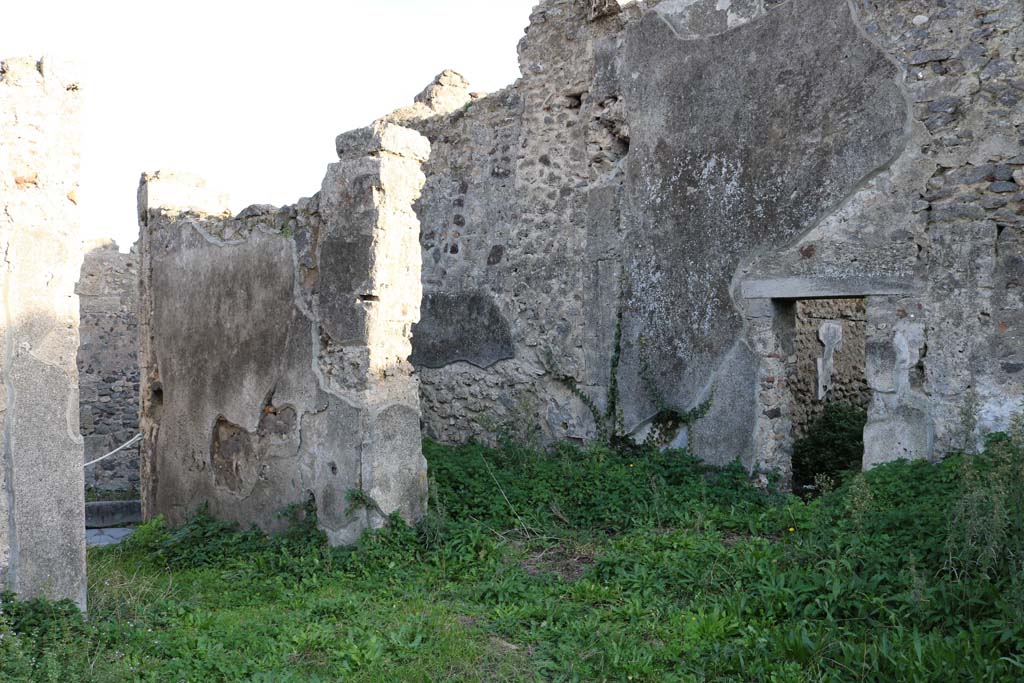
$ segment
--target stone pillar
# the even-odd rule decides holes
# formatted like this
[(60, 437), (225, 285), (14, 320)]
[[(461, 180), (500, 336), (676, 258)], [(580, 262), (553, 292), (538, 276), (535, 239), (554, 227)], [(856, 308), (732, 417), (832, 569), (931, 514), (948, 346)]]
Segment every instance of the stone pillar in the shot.
[(864, 469), (900, 459), (912, 460), (933, 458), (935, 451), (935, 427), (933, 415), (933, 400), (922, 390), (925, 380), (923, 362), (927, 349), (923, 306), (913, 297), (877, 296), (866, 299), (867, 316), (865, 372), (872, 397), (864, 433)]
[(757, 360), (756, 414), (754, 426), (754, 453), (750, 468), (760, 484), (767, 485), (769, 472), (777, 473), (780, 478), (780, 488), (788, 490), (791, 479), (791, 460), (793, 448), (792, 427), (792, 395), (789, 369), (794, 359), (795, 321), (795, 305), (793, 301), (754, 298), (743, 300), (748, 343)]
[(233, 217), (224, 212), (224, 202), (197, 179), (165, 173), (144, 176), (138, 200), (142, 230), (140, 280), (141, 489), (144, 516), (163, 514), (171, 524), (180, 524), (204, 502), (217, 517), (273, 531), (282, 525), (278, 513), (286, 506), (315, 499), (320, 524), (332, 544), (353, 543), (364, 529), (378, 527), (395, 511), (411, 522), (421, 518), (426, 506), (426, 465), (421, 446), (418, 381), (409, 362), (412, 324), (418, 320), (421, 297), (419, 223), (412, 207), (425, 180), (419, 166), (431, 152), (428, 140), (413, 130), (390, 124), (379, 124), (338, 137), (339, 162), (330, 166), (319, 194), (288, 207), (252, 206)]
[(420, 428), (419, 382), (411, 364), (411, 328), (419, 319), (422, 295), (419, 221), (412, 207), (426, 181), (420, 167), (430, 156), (430, 142), (416, 131), (391, 124), (378, 124), (337, 137), (339, 162), (330, 166), (322, 188), (320, 206), (323, 223), (320, 250), (322, 332), (326, 334), (324, 346), (341, 345), (345, 355), (365, 356), (365, 376), (353, 378), (332, 365), (321, 365), (322, 371), (336, 378), (338, 395), (362, 409), (361, 488), (375, 503), (368, 511), (370, 524), (377, 527), (385, 521), (374, 513), (399, 511), (406, 519), (419, 519), (426, 510), (427, 471)]
[(84, 609), (86, 598), (83, 469), (83, 442), (79, 434), (77, 352), (78, 342), (78, 303), (74, 288), (82, 261), (77, 212), (79, 95), (77, 81), (49, 61), (11, 59), (0, 64), (0, 238), (0, 291), (3, 305), (0, 309), (0, 417), (3, 433), (0, 463), (0, 586), (25, 598), (71, 599)]

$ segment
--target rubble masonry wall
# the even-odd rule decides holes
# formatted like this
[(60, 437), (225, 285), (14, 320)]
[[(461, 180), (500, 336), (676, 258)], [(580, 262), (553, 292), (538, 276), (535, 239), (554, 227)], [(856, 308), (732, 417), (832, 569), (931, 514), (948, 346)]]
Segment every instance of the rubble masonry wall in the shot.
[[(751, 470), (786, 470), (795, 420), (791, 369), (796, 361), (792, 338), (779, 338), (777, 315), (789, 301), (823, 297), (865, 298), (866, 373), (871, 395), (867, 464), (899, 457), (930, 458), (976, 440), (981, 432), (1005, 427), (1024, 392), (1022, 270), (1024, 7), (1010, 0), (887, 3), (838, 0), (672, 0), (631, 4), (575, 0), (546, 0), (537, 6), (519, 50), (522, 78), (502, 92), (476, 97), (452, 74), (439, 79), (413, 106), (390, 116), (426, 134), (433, 146), (419, 203), (424, 289), (423, 316), (414, 333), (414, 360), (421, 374), (426, 434), (450, 442), (483, 436), (496, 425), (540, 425), (545, 438), (589, 439), (596, 431), (589, 413), (556, 377), (566, 374), (603, 407), (613, 357), (618, 356), (618, 401), (627, 430), (641, 433), (656, 411), (644, 372), (672, 405), (683, 411), (714, 395), (711, 413), (677, 441), (713, 463), (741, 458)], [(613, 346), (621, 329), (621, 355)]]
[[(138, 331), (137, 313), (138, 297), (138, 253), (120, 253), (116, 243), (108, 239), (85, 244), (84, 260), (76, 289), (80, 307), (79, 346), (77, 359), (80, 381), (80, 424), (85, 446), (85, 461), (91, 462), (127, 442), (138, 433), (139, 412)], [(120, 491), (137, 490), (139, 483), (139, 449), (135, 444), (85, 470), (85, 488), (101, 491)]]

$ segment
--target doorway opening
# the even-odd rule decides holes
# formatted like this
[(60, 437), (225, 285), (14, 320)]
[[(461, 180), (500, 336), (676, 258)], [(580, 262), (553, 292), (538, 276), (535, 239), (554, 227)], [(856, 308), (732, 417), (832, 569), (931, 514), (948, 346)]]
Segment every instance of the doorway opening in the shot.
[(850, 470), (861, 470), (863, 462), (863, 432), (871, 396), (865, 370), (867, 321), (865, 298), (813, 298), (795, 300), (791, 309), (793, 317), (793, 355), (789, 370), (790, 408), (793, 450), (792, 467), (794, 492), (802, 496), (813, 496), (839, 484)]

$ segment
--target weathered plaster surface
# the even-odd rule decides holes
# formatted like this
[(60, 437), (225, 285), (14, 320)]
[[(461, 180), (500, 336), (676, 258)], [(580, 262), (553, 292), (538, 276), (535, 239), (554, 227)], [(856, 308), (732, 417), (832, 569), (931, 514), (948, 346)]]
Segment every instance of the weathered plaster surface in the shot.
[[(743, 400), (753, 399), (754, 374), (735, 374), (751, 364), (725, 361), (742, 329), (742, 320), (731, 299), (735, 268), (761, 250), (789, 240), (819, 220), (871, 173), (898, 153), (904, 138), (906, 104), (895, 81), (897, 70), (874, 45), (861, 35), (845, 1), (794, 0), (733, 31), (700, 40), (681, 41), (658, 16), (648, 14), (628, 31), (623, 73), (644, 75), (625, 79), (627, 108), (636, 118), (627, 170), (628, 232), (639, 248), (627, 255), (627, 340), (647, 337), (651, 363), (666, 395), (682, 405), (702, 397), (712, 384), (744, 384), (750, 388)], [(708, 418), (697, 426), (692, 443), (706, 457), (720, 461), (749, 456), (721, 438), (730, 431), (728, 417), (716, 414), (731, 407), (718, 400)], [(650, 409), (637, 399), (627, 411), (627, 422), (641, 420)], [(627, 353), (627, 371), (634, 353)]]
[(78, 342), (78, 302), (73, 290), (81, 263), (77, 205), (80, 95), (78, 82), (65, 65), (32, 59), (11, 59), (0, 63), (0, 280), (2, 307), (0, 311), (0, 420), (2, 424), (0, 471), (0, 587), (30, 598), (71, 599), (84, 609), (86, 596), (84, 522), (83, 445), (78, 422), (78, 376), (75, 359)]
[[(281, 209), (256, 205), (231, 218), (199, 179), (163, 173), (145, 176), (140, 189), (141, 251), (142, 487), (143, 515), (163, 514), (177, 525), (204, 503), (218, 517), (272, 529), (283, 524), (277, 515), (286, 506), (315, 498), (320, 524), (333, 544), (352, 543), (364, 528), (381, 526), (386, 515), (396, 511), (412, 522), (425, 511), (426, 465), (420, 449), (418, 384), (409, 363), (411, 326), (418, 318), (420, 298), (418, 223), (411, 207), (424, 180), (419, 166), (429, 153), (429, 143), (414, 131), (391, 125), (379, 125), (338, 138), (339, 162), (331, 165), (318, 195)], [(352, 505), (350, 492), (361, 491), (369, 506)], [(199, 199), (200, 206), (174, 204), (179, 197)]]
[(425, 309), (440, 309), (415, 334), (427, 434), (447, 441), (479, 437), (493, 424), (539, 421), (546, 438), (590, 438), (595, 432), (589, 414), (551, 374), (568, 374), (601, 405), (606, 392), (618, 312), (624, 314), (619, 403), (627, 428), (642, 430), (654, 411), (642, 376), (645, 366), (663, 395), (681, 411), (714, 394), (713, 407), (687, 440), (700, 457), (719, 463), (739, 457), (752, 469), (786, 469), (794, 418), (795, 330), (775, 320), (797, 299), (856, 297), (866, 299), (865, 348), (870, 409), (867, 464), (900, 456), (931, 457), (963, 442), (963, 416), (970, 413), (979, 430), (1002, 426), (1021, 395), (1020, 297), (1022, 10), (1011, 0), (888, 3), (835, 0), (667, 0), (627, 5), (605, 1), (547, 0), (537, 6), (519, 48), (522, 79), (490, 96), (471, 95), (465, 81), (447, 71), (410, 107), (392, 115), (432, 139), (426, 186), (416, 208), (422, 221)]

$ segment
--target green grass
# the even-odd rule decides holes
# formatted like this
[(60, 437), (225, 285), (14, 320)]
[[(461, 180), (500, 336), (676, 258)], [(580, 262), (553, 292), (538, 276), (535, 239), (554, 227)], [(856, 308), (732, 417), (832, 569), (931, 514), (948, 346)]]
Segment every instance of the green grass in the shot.
[(144, 526), (122, 547), (89, 550), (90, 614), (86, 622), (65, 604), (4, 602), (0, 626), (0, 681), (141, 681), (213, 683), (468, 681), (1024, 681), (1024, 588), (1019, 561), (1024, 540), (1024, 454), (1019, 444), (996, 437), (984, 457), (948, 459), (940, 465), (896, 463), (847, 479), (843, 487), (806, 504), (793, 496), (770, 496), (751, 487), (741, 469), (712, 470), (681, 452), (626, 454), (561, 446), (543, 454), (512, 445), (499, 448), (424, 446), (432, 472), (432, 514), (416, 529), (396, 521), (348, 549), (326, 549), (310, 511), (292, 510), (292, 531), (277, 538), (239, 531), (201, 515), (180, 530), (167, 530), (158, 520)]

